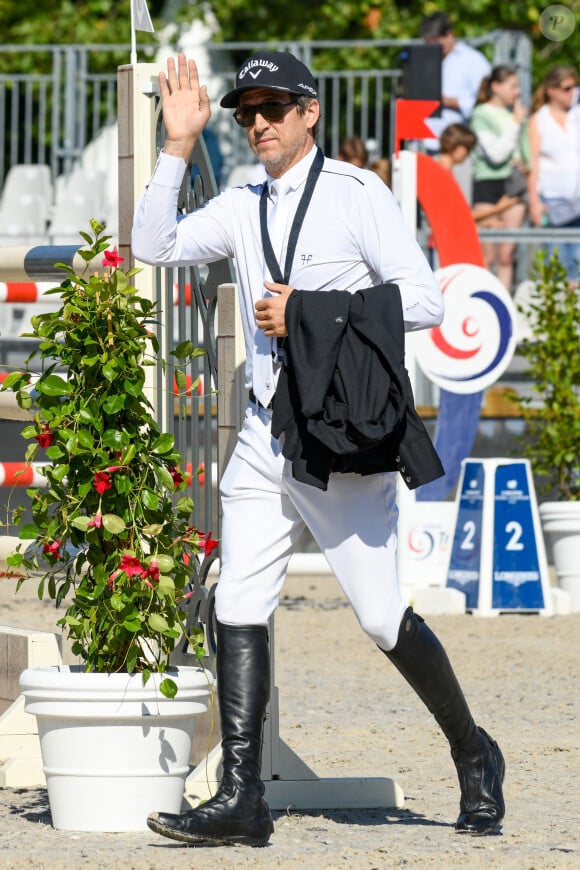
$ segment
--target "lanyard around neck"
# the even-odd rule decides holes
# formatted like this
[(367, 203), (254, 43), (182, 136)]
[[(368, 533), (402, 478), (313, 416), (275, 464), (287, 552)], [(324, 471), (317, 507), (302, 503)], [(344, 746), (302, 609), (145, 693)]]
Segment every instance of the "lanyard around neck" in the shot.
[(313, 192), (324, 162), (324, 156), (321, 149), (317, 147), (317, 152), (306, 179), (305, 186), (292, 223), (286, 255), (284, 275), (282, 275), (281, 269), (273, 249), (267, 226), (267, 208), (268, 186), (265, 182), (262, 192), (260, 202), (260, 224), (262, 244), (267, 265), (274, 282), (285, 284), (289, 283), (293, 260), (298, 238)]

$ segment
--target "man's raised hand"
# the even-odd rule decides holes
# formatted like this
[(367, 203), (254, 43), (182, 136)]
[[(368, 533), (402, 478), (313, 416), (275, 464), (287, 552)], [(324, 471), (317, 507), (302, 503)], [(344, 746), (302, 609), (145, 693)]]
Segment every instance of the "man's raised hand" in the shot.
[(162, 104), (163, 119), (166, 131), (166, 139), (164, 145), (164, 152), (188, 160), (198, 137), (205, 127), (211, 115), (210, 104), (205, 85), (200, 87), (197, 66), (193, 59), (186, 59), (185, 54), (179, 53), (177, 69), (173, 58), (169, 58), (167, 64), (167, 74), (160, 72), (159, 79)]

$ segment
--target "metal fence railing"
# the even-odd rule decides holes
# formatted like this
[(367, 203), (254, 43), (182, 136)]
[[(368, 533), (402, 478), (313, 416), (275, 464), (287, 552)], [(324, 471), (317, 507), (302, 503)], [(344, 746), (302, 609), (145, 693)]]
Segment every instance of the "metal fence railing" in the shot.
[[(103, 129), (115, 123), (117, 111), (117, 65), (129, 61), (130, 45), (0, 45), (0, 185), (11, 166), (20, 163), (49, 164), (54, 181), (60, 174), (69, 175), (85, 149)], [(357, 135), (366, 140), (373, 139), (377, 156), (389, 154), (392, 131), (392, 108), (401, 74), (401, 50), (421, 40), (410, 38), (405, 40), (339, 40), (281, 42), (275, 47), (293, 51), (313, 68), (320, 87), (324, 121), (321, 132), (321, 144), (328, 154), (335, 154), (342, 136)], [(250, 160), (244, 132), (236, 128), (227, 112), (217, 106), (219, 96), (232, 86), (239, 58), (272, 44), (257, 42), (225, 42), (200, 46), (199, 52), (206, 57), (215, 111), (212, 122), (219, 136), (225, 163), (223, 175), (226, 179), (234, 166)], [(511, 31), (493, 31), (469, 42), (487, 51), (494, 63), (512, 63), (518, 70), (524, 100), (531, 89), (531, 42), (525, 34)], [(154, 57), (155, 45), (139, 49), (144, 59)]]

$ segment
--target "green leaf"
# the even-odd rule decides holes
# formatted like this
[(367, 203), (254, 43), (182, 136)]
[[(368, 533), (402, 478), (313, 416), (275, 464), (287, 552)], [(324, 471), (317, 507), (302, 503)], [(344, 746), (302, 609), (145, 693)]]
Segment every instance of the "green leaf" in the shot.
[(136, 664), (139, 656), (139, 647), (134, 643), (130, 648), (126, 660), (126, 668), (128, 673), (133, 673)]
[(164, 617), (157, 613), (151, 613), (148, 618), (148, 624), (151, 630), (157, 633), (162, 633), (168, 629), (168, 625), (167, 621)]
[(35, 441), (35, 442), (28, 444), (25, 454), (25, 461), (29, 462), (33, 461), (37, 454), (40, 448), (39, 443)]
[(156, 537), (160, 534), (163, 528), (163, 524), (157, 523), (153, 523), (155, 524), (150, 524), (143, 527), (141, 531), (145, 535)]
[(171, 678), (166, 678), (160, 682), (159, 688), (161, 692), (165, 697), (169, 698), (173, 698), (177, 695), (178, 691), (177, 685)]
[(188, 515), (194, 512), (195, 504), (192, 498), (188, 496), (184, 496), (178, 500), (176, 506), (176, 510), (180, 513)]
[(153, 453), (160, 455), (169, 453), (174, 448), (174, 436), (169, 433), (163, 433), (154, 443), (151, 449)]
[(123, 519), (117, 515), (113, 514), (104, 514), (102, 518), (102, 522), (105, 529), (112, 534), (118, 535), (126, 529), (126, 525)]
[(114, 480), (117, 493), (125, 495), (129, 493), (133, 489), (133, 485), (130, 477), (119, 472), (120, 473), (116, 474)]
[(36, 539), (39, 533), (39, 530), (35, 524), (27, 523), (20, 528), (19, 534), (19, 538), (25, 540), (29, 540)]
[(82, 531), (87, 531), (90, 520), (89, 516), (79, 516), (72, 520), (71, 524), (73, 527)]
[(103, 435), (102, 441), (104, 445), (110, 449), (117, 450), (121, 448), (126, 438), (123, 437), (123, 433), (117, 429), (108, 429)]
[(62, 448), (58, 445), (51, 445), (46, 450), (46, 456), (52, 461), (64, 457), (65, 453)]
[(148, 510), (157, 510), (159, 506), (160, 500), (156, 494), (150, 490), (144, 490), (142, 494), (142, 498), (143, 504)]
[(44, 395), (55, 397), (65, 396), (70, 394), (72, 388), (70, 384), (58, 375), (51, 374), (45, 377), (42, 377), (36, 382), (35, 387), (38, 392)]
[(86, 449), (92, 450), (94, 445), (94, 440), (91, 434), (85, 429), (80, 429), (77, 434), (78, 442), (80, 446)]
[(135, 456), (137, 451), (136, 445), (132, 442), (124, 451), (121, 460), (121, 465), (129, 465)]
[(51, 474), (56, 481), (61, 482), (68, 473), (69, 471), (69, 464), (61, 464), (53, 467)]
[(124, 407), (125, 403), (125, 395), (119, 394), (110, 397), (106, 399), (102, 406), (106, 413), (111, 414), (116, 414)]
[(172, 557), (166, 554), (159, 554), (154, 557), (160, 570), (161, 574), (168, 574), (175, 567), (175, 562)]
[(114, 593), (111, 597), (110, 601), (111, 605), (114, 610), (119, 611), (123, 610), (125, 606), (125, 602), (124, 601), (123, 596), (118, 593)]
[(112, 361), (108, 361), (102, 368), (102, 372), (105, 378), (111, 383), (115, 380), (119, 372), (119, 368), (116, 362)]
[(195, 350), (195, 347), (191, 340), (182, 341), (173, 351), (169, 352), (178, 359), (181, 360), (191, 357)]
[(95, 418), (93, 410), (89, 407), (86, 407), (79, 409), (78, 414), (80, 419), (84, 422), (89, 423), (95, 423)]
[(175, 584), (173, 580), (169, 575), (161, 574), (159, 578), (158, 584), (157, 588), (158, 588), (160, 594), (168, 597), (173, 598), (175, 594)]
[(176, 488), (172, 477), (168, 470), (165, 467), (161, 466), (156, 469), (156, 476), (158, 481), (168, 489), (172, 491)]
[(142, 395), (143, 385), (143, 377), (140, 377), (136, 380), (132, 380), (126, 377), (123, 382), (123, 388), (125, 392), (134, 397), (138, 398)]

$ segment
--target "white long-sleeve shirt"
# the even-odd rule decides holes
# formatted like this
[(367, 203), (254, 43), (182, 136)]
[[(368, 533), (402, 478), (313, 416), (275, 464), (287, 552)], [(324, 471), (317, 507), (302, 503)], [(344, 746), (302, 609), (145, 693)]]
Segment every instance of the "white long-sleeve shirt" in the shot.
[[(298, 239), (289, 285), (300, 290), (346, 290), (352, 292), (381, 283), (397, 283), (401, 293), (406, 331), (438, 326), (443, 316), (442, 294), (423, 253), (404, 221), (392, 193), (375, 173), (326, 157)], [(132, 246), (135, 257), (145, 263), (168, 266), (200, 265), (227, 257), (234, 257), (246, 348), (246, 385), (252, 384), (252, 353), (257, 329), (254, 316), (255, 302), (264, 296), (266, 272), (260, 232), (259, 205), (263, 184), (228, 189), (192, 213), (177, 219), (177, 200), (186, 165), (182, 159), (161, 153), (152, 177), (138, 206), (133, 225)], [(317, 149), (313, 150), (282, 177), (289, 186), (287, 193), (289, 210), (282, 254), (279, 261), (283, 264), (288, 233)]]

